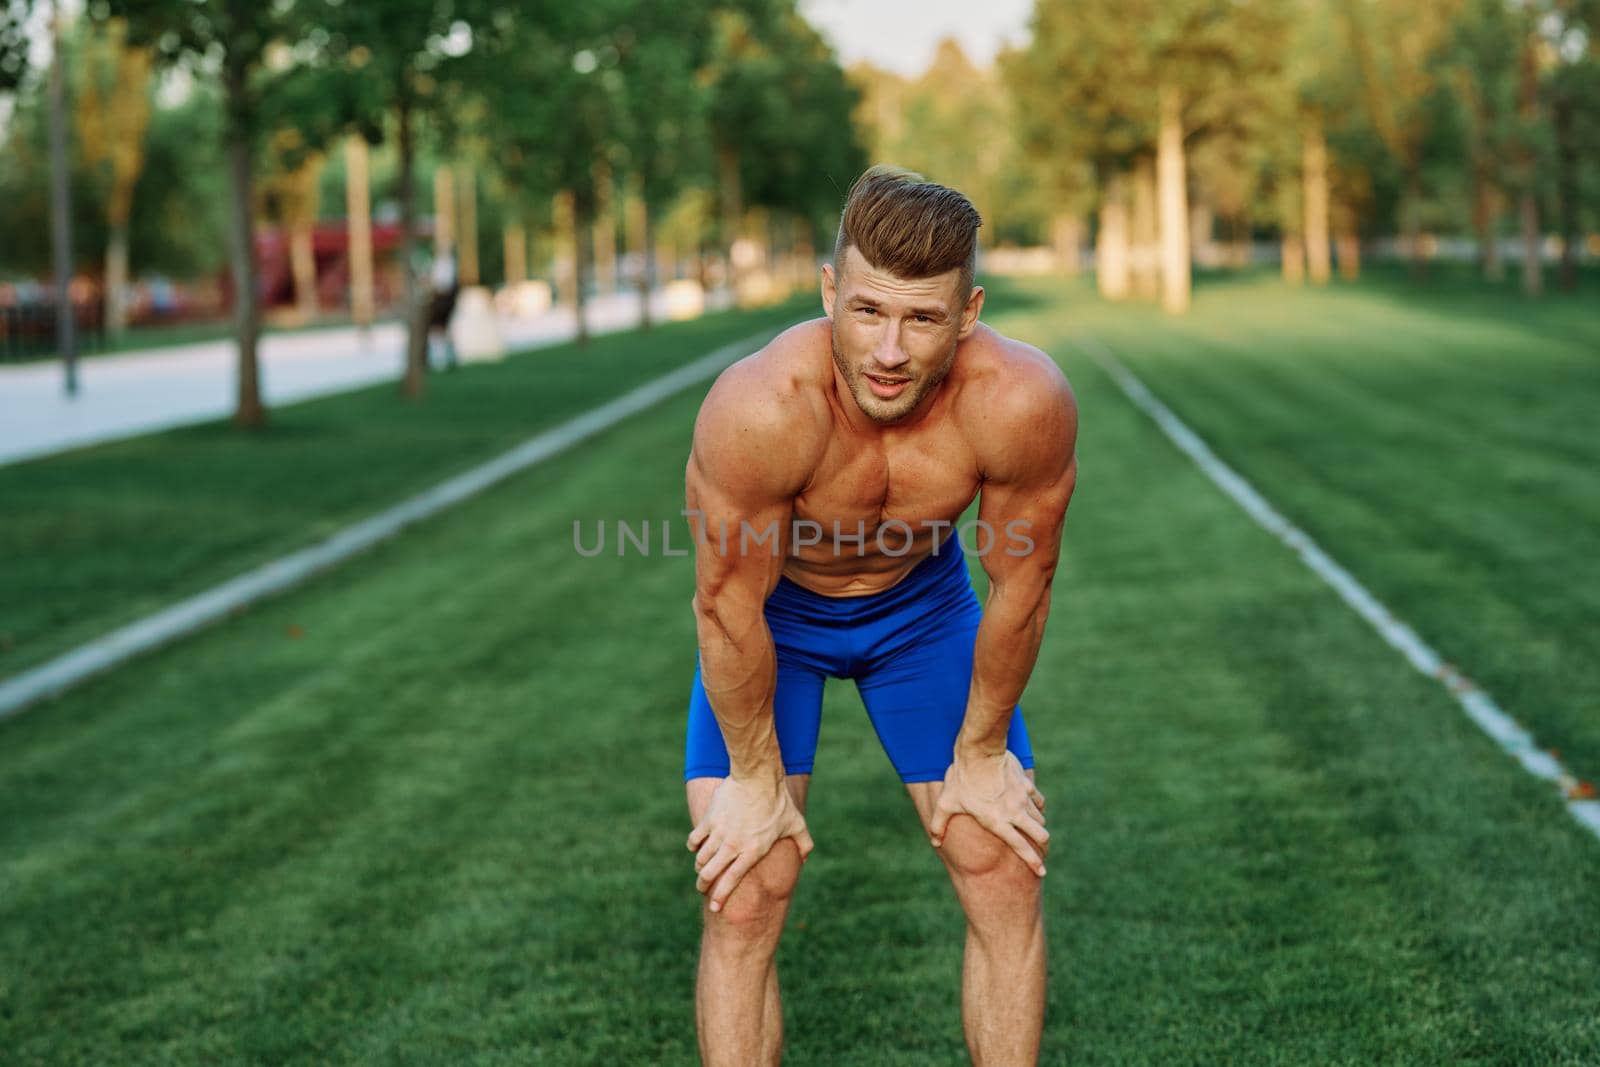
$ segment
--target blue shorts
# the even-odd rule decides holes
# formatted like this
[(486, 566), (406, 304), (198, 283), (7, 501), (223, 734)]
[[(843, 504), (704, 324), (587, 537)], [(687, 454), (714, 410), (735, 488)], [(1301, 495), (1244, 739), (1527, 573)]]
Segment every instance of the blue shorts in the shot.
[[(776, 648), (775, 727), (786, 774), (811, 774), (819, 735), (823, 688), (826, 677), (853, 678), (883, 748), (904, 783), (942, 781), (953, 758), (953, 746), (964, 719), (973, 666), (974, 644), (981, 613), (961, 549), (953, 537), (891, 588), (875, 594), (835, 597), (817, 594), (782, 576), (763, 610)], [(728, 776), (728, 752), (703, 688), (698, 656), (688, 711), (685, 779)], [(1034, 763), (1019, 705), (1013, 711), (1006, 744), (1026, 769)]]

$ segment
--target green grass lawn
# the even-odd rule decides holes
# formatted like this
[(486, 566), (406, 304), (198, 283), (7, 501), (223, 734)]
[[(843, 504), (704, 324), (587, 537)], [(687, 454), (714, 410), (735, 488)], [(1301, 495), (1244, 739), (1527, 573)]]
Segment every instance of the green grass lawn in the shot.
[(336, 530), (542, 430), (731, 341), (808, 314), (817, 302), (810, 296), (773, 308), (716, 314), (694, 321), (596, 338), (587, 350), (570, 343), (430, 377), (428, 397), (420, 406), (404, 401), (390, 383), (275, 409), (267, 430), (244, 434), (223, 420), (0, 467), (0, 492), (7, 518), (0, 526), (0, 676), (11, 674)]
[[(576, 556), (572, 520), (676, 518), (696, 393), (674, 399), (294, 593), (0, 725), (0, 1058), (9, 1063), (690, 1063), (698, 913), (681, 787), (681, 730), (694, 658), (689, 558)], [(1091, 327), (1131, 360), (1125, 340), (1178, 336), (1154, 317), (1044, 300), (1045, 285), (1019, 290), (995, 321), (1061, 357), (1083, 407), (1082, 472), (1044, 653), (1025, 699), (1054, 839), (1045, 903), (1052, 958), (1046, 1063), (1589, 1064), (1600, 1058), (1600, 844), (1286, 551), (1217, 492), (1068, 340)], [(800, 886), (782, 953), (791, 1064), (922, 1064), (964, 1060), (958, 1017), (961, 913), (852, 691), (831, 683), (809, 817), (818, 846)], [(1373, 550), (1316, 530), (1359, 574)], [(1249, 316), (1206, 309), (1194, 317), (1245, 331)]]
[(1581, 776), (1600, 780), (1600, 387), (1600, 308), (1591, 295), (1531, 302), (1510, 291), (1450, 278), (1424, 289), (1381, 275), (1373, 283), (1318, 292), (1288, 289), (1270, 278), (1202, 284), (1192, 314), (1184, 319), (1087, 303), (1058, 320), (1064, 335), (1090, 334), (1106, 344), (1221, 455), (1452, 661), (1472, 675)]

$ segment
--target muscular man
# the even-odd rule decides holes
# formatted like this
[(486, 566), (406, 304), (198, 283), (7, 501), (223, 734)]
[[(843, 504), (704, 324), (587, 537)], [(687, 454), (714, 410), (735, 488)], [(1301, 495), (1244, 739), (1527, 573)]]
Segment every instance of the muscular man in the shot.
[[(963, 1024), (970, 1053), (978, 1064), (1034, 1063), (1044, 1015), (1045, 945), (1039, 897), (1048, 837), (1019, 701), (1040, 647), (1066, 510), (1076, 482), (1077, 405), (1064, 375), (1047, 356), (978, 322), (985, 292), (972, 284), (979, 215), (963, 194), (894, 168), (873, 167), (851, 187), (831, 266), (822, 267), (823, 318), (798, 325), (720, 375), (699, 412), (686, 476), (688, 509), (697, 529), (695, 613), (699, 653), (689, 711), (685, 777), (704, 922), (696, 1001), (701, 1055), (709, 1065), (779, 1062), (783, 1021), (774, 958), (793, 889), (812, 843), (803, 814), (816, 745), (824, 677), (851, 678), (932, 842), (948, 870), (968, 922), (962, 983)], [(991, 587), (980, 609), (961, 549), (980, 556)], [(979, 523), (962, 527), (975, 543), (957, 545), (952, 529), (976, 497)]]

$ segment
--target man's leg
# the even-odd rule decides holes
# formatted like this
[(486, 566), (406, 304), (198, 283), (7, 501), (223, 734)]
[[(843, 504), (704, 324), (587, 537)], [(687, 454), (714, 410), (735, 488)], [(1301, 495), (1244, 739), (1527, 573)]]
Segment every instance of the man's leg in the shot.
[[(745, 876), (719, 913), (714, 913), (702, 902), (703, 932), (696, 990), (696, 1020), (702, 1062), (710, 1067), (779, 1064), (781, 1057), (783, 1024), (775, 957), (792, 894), (799, 878), (801, 859), (793, 838), (779, 840), (771, 851)], [(691, 778), (686, 785), (691, 825), (698, 824), (722, 778)], [(785, 778), (793, 799), (804, 813), (810, 774), (796, 774)]]
[[(967, 918), (962, 987), (963, 1025), (970, 1054), (977, 1067), (1009, 1067), (1037, 1062), (1045, 1006), (1046, 952), (1041, 903), (1042, 882), (1005, 842), (981, 827), (972, 817), (962, 814), (951, 818), (940, 853)], [(907, 787), (926, 832), (943, 782), (908, 783)]]

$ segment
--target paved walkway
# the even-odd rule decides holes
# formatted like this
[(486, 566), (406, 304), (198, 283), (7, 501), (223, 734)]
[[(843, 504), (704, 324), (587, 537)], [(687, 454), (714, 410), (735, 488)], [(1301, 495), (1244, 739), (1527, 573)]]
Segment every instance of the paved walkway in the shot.
[[(72, 399), (65, 396), (59, 361), (0, 367), (0, 465), (185, 424), (226, 417), (233, 411), (236, 391), (236, 350), (230, 339), (86, 358), (79, 363), (79, 395)], [(366, 335), (352, 326), (266, 335), (260, 343), (261, 385), (269, 406), (398, 379), (403, 368), (404, 334), (398, 323), (375, 325)], [(570, 309), (558, 308), (533, 318), (499, 317), (498, 323), (508, 351), (552, 345), (572, 338), (577, 323)], [(638, 295), (620, 292), (591, 299), (587, 314), (592, 333), (604, 333), (629, 328), (638, 322)], [(652, 307), (664, 312), (662, 292), (653, 293)]]

